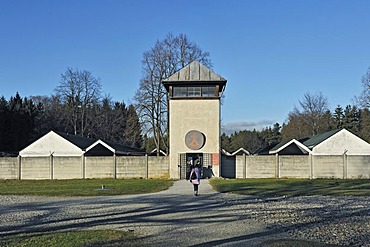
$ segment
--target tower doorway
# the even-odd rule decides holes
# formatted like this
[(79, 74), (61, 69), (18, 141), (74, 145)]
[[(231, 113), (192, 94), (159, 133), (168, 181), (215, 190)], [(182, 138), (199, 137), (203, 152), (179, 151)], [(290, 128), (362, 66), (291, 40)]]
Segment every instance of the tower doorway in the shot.
[(180, 172), (180, 179), (184, 179), (188, 180), (191, 170), (191, 163), (195, 164), (195, 163), (199, 161), (199, 165), (201, 170), (201, 177), (203, 177), (203, 153), (187, 153), (183, 154), (180, 154), (180, 166), (179, 164)]

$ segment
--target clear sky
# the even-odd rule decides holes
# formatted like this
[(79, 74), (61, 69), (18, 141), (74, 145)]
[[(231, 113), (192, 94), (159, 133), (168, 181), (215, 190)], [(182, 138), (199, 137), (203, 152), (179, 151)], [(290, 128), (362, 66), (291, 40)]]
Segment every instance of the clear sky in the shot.
[(222, 123), (228, 131), (270, 126), (275, 123), (283, 124), (288, 114), (308, 92), (320, 92), (328, 99), (331, 110), (338, 106), (352, 105), (354, 96), (359, 95), (362, 89), (361, 78), (370, 66), (370, 0), (257, 0), (253, 1), (243, 0), (106, 0), (0, 0), (0, 95), (8, 99), (18, 91), (23, 98), (33, 95), (51, 95), (59, 83), (61, 74), (69, 67), (88, 71), (101, 79), (104, 94), (111, 96), (113, 100), (131, 103), (142, 75), (141, 60), (144, 52), (152, 48), (158, 39), (162, 39), (171, 31), (174, 35), (186, 34), (190, 40), (198, 44), (202, 50), (210, 52), (214, 72), (228, 80), (222, 111)]

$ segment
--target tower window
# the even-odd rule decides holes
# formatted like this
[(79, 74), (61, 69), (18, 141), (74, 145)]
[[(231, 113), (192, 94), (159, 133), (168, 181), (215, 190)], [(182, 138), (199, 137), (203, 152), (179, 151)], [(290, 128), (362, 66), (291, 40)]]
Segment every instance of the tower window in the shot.
[(173, 87), (172, 88), (172, 97), (216, 97), (216, 86), (175, 86)]
[(213, 85), (213, 87), (202, 87), (202, 97), (215, 97), (216, 95), (216, 89)]
[(187, 97), (187, 87), (173, 87), (173, 97)]
[(188, 97), (201, 97), (201, 87), (188, 87)]

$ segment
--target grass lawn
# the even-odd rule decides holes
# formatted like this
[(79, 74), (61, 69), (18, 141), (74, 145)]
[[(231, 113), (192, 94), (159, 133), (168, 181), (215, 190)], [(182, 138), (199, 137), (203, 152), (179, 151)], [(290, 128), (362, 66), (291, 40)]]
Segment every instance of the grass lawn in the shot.
[(134, 233), (115, 230), (90, 230), (88, 231), (79, 231), (44, 233), (43, 232), (37, 233), (19, 234), (0, 238), (0, 246), (19, 247), (29, 246), (46, 247), (66, 247), (87, 246), (91, 247), (98, 246), (120, 246), (124, 245), (127, 246), (129, 242), (134, 241), (136, 237)]
[[(151, 193), (164, 190), (172, 186), (174, 180), (146, 179), (84, 179), (86, 180), (79, 179), (74, 180), (0, 180), (0, 195), (31, 195), (54, 196), (95, 196), (118, 195), (132, 194)], [(101, 188), (104, 184), (104, 189)]]
[(324, 179), (260, 179), (212, 179), (210, 182), (214, 189), (220, 192), (225, 192), (246, 195), (253, 195), (263, 197), (286, 196), (307, 196), (318, 195), (341, 196), (370, 196), (370, 180), (366, 179), (362, 180)]

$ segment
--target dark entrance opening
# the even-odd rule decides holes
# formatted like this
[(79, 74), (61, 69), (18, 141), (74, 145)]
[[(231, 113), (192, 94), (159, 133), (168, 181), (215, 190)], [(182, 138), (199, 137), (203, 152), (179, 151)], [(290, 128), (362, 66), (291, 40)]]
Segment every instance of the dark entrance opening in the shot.
[(195, 163), (198, 159), (200, 163), (201, 175), (201, 179), (203, 176), (203, 153), (186, 153), (186, 160), (185, 164), (181, 164), (182, 166), (180, 177), (183, 179), (186, 178), (188, 181), (191, 170), (190, 165), (191, 167), (191, 163), (190, 162), (191, 160), (194, 165)]
[(180, 179), (188, 179), (191, 171), (190, 169), (190, 165), (188, 163), (189, 160), (194, 160), (198, 158), (198, 156), (200, 160), (201, 174), (201, 178), (210, 178), (214, 176), (212, 168), (212, 154), (210, 153), (183, 153), (179, 154), (179, 163), (178, 163)]

